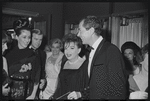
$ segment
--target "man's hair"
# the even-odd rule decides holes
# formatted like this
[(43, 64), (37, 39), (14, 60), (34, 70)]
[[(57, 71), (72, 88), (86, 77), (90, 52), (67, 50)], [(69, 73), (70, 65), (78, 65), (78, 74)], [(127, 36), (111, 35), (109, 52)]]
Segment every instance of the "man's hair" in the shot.
[(100, 20), (100, 19), (95, 16), (88, 16), (84, 18), (79, 22), (83, 21), (83, 27), (87, 30), (88, 30), (93, 27), (95, 30), (96, 35), (99, 36), (102, 34), (102, 24), (103, 24)]
[(39, 35), (43, 35), (42, 31), (38, 29), (34, 29), (31, 31), (33, 35), (33, 33)]

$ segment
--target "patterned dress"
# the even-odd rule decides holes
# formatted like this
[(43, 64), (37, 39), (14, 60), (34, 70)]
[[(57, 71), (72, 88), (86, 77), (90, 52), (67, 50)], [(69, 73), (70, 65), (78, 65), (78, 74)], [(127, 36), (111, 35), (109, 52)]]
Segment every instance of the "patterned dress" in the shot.
[[(26, 99), (31, 93), (33, 89), (33, 85), (34, 83), (39, 81), (39, 79), (38, 75), (39, 75), (37, 71), (41, 72), (40, 71), (40, 69), (38, 69), (38, 64), (36, 67), (35, 64), (39, 62), (37, 60), (36, 62), (35, 55), (32, 50), (27, 47), (28, 48), (23, 49), (19, 49), (17, 45), (16, 47), (12, 48), (14, 49), (12, 50), (7, 54), (6, 53), (6, 57), (8, 64), (8, 69), (9, 75), (11, 79), (13, 84), (11, 85), (10, 90), (11, 88), (10, 94), (11, 92), (11, 99)], [(25, 64), (29, 64), (27, 63), (31, 63), (32, 67), (32, 71), (28, 71), (23, 73), (18, 71), (20, 70), (22, 65)]]

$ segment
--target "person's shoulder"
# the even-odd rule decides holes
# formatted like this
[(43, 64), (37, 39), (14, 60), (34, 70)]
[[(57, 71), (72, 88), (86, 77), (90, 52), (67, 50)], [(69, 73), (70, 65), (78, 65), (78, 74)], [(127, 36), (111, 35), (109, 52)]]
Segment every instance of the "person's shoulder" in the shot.
[(23, 50), (29, 52), (33, 52), (33, 50), (31, 48), (27, 47)]
[(108, 50), (113, 51), (111, 52), (116, 52), (114, 51), (120, 52), (119, 48), (115, 45), (109, 42), (107, 42)]
[(4, 62), (6, 59), (3, 55), (2, 57)]
[(41, 54), (45, 54), (46, 56), (46, 52), (44, 50), (40, 49), (38, 49)]
[(6, 55), (5, 54), (6, 59), (12, 57), (12, 55), (13, 55), (19, 51), (19, 50), (18, 46), (13, 47), (11, 50), (8, 51)]
[(47, 58), (52, 55), (52, 52), (46, 52), (46, 54)]

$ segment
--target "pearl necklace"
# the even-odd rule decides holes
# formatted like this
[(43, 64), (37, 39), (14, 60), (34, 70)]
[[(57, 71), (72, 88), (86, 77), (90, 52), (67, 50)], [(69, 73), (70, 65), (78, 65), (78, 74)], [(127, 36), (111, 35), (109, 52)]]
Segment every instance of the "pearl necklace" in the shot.
[(78, 62), (79, 58), (79, 56), (76, 61), (73, 62), (69, 61), (68, 60), (69, 64), (74, 64)]

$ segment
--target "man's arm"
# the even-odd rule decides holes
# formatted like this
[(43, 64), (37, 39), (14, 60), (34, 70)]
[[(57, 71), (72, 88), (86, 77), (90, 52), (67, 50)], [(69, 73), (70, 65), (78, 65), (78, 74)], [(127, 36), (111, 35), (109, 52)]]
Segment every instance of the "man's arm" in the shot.
[(41, 67), (42, 65), (41, 70), (41, 79), (45, 79), (45, 74), (46, 76), (45, 70), (46, 58), (46, 53), (43, 51), (41, 51), (42, 55), (41, 53), (41, 63), (42, 63)]

